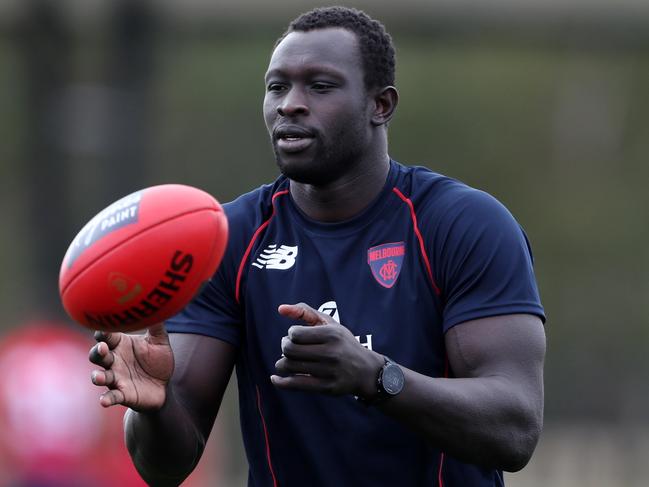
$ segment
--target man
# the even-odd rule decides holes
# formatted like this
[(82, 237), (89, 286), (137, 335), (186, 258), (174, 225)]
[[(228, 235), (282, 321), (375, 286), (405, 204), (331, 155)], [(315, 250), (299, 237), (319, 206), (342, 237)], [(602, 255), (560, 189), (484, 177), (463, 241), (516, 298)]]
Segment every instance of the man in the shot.
[(423, 168), (407, 168), (390, 159), (387, 150), (387, 127), (399, 100), (394, 84), (394, 48), (382, 25), (359, 11), (338, 7), (311, 10), (294, 21), (275, 46), (267, 71), (264, 115), (282, 177), (225, 205), (231, 231), (228, 249), (219, 270), (198, 298), (165, 326), (152, 327), (144, 337), (100, 333), (90, 359), (105, 369), (93, 371), (93, 383), (109, 388), (101, 397), (103, 407), (122, 403), (130, 408), (125, 417), (126, 441), (137, 469), (151, 485), (178, 485), (198, 462), (236, 362), (242, 431), (249, 464), (249, 486), (348, 486), (404, 485), (485, 486), (502, 485), (502, 470), (519, 471), (529, 460), (541, 431), (543, 402), (544, 316), (537, 292), (529, 246), (522, 230), (505, 208), (488, 195)]

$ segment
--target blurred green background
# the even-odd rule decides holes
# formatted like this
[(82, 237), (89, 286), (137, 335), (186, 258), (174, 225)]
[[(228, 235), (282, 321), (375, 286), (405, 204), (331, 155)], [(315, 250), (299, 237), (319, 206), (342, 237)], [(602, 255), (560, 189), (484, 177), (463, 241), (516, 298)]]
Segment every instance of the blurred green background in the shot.
[[(390, 154), (402, 163), (424, 165), (490, 192), (506, 204), (527, 231), (534, 250), (537, 276), (547, 316), (546, 428), (532, 463), (522, 472), (508, 476), (509, 486), (646, 485), (649, 472), (646, 456), (649, 445), (649, 267), (649, 4), (640, 1), (484, 2), (465, 0), (446, 2), (404, 0), (397, 5), (393, 2), (349, 2), (384, 21), (397, 46), (397, 84), (402, 98), (390, 131)], [(317, 3), (292, 1), (248, 2), (194, 0), (182, 2), (0, 0), (0, 199), (4, 222), (0, 235), (0, 288), (1, 332), (7, 332), (34, 317), (64, 318), (57, 294), (58, 267), (69, 242), (89, 217), (120, 196), (147, 185), (176, 182), (200, 186), (223, 202), (274, 178), (277, 173), (261, 116), (264, 73), (273, 44), (290, 19)], [(246, 468), (239, 436), (233, 383), (219, 422), (224, 485), (245, 485)]]

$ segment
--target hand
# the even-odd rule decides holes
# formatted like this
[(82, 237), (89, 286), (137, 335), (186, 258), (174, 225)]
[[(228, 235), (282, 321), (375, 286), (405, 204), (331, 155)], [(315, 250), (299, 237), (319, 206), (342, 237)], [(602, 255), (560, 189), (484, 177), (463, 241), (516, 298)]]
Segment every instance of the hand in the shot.
[(376, 393), (376, 378), (384, 360), (382, 356), (363, 347), (347, 328), (339, 324), (330, 316), (315, 310), (304, 303), (293, 305), (282, 305), (277, 309), (280, 314), (290, 319), (303, 321), (308, 326), (294, 325), (289, 328), (288, 335), (282, 339), (281, 346), (283, 357), (277, 361), (276, 368), (279, 375), (271, 375), (271, 381), (276, 387), (337, 395), (354, 394), (365, 397), (370, 397)]
[(106, 386), (109, 390), (100, 396), (100, 403), (104, 408), (119, 404), (138, 411), (159, 410), (166, 401), (166, 387), (171, 377), (174, 367), (174, 357), (164, 325), (160, 324), (149, 329), (145, 335), (129, 335), (121, 333), (113, 333), (95, 332), (94, 337), (99, 343), (90, 350), (89, 358), (92, 363), (101, 366), (105, 370), (94, 370), (91, 375), (92, 381), (96, 386)]

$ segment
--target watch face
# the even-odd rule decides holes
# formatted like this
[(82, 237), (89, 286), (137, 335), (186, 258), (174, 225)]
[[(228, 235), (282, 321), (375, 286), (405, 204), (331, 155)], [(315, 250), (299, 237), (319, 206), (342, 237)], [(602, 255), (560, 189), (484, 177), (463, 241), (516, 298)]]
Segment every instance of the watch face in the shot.
[(382, 379), (382, 385), (384, 390), (391, 395), (395, 395), (402, 391), (404, 384), (404, 377), (403, 372), (398, 365), (389, 362), (383, 370)]

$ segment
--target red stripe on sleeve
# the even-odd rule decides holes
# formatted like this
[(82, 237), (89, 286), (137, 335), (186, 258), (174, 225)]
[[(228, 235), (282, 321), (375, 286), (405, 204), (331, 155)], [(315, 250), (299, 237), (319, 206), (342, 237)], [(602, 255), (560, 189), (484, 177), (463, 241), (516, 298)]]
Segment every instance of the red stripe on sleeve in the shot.
[(440, 296), (441, 292), (436, 283), (433, 276), (428, 255), (426, 251), (423, 239), (418, 226), (417, 217), (411, 200), (405, 196), (403, 194), (398, 188), (394, 187), (393, 191), (401, 200), (407, 204), (409, 208), (414, 230), (415, 233), (419, 242), (420, 249), (426, 268), (429, 277), (435, 293)]
[(256, 240), (261, 233), (269, 224), (275, 213), (275, 208), (274, 203), (276, 198), (281, 195), (287, 194), (290, 190), (283, 190), (273, 194), (271, 202), (273, 206), (272, 212), (269, 218), (260, 225), (254, 233), (251, 239), (241, 260), (238, 271), (236, 281), (235, 298), (238, 305), (240, 301), (240, 284), (243, 273), (244, 265), (248, 258), (254, 244)]

